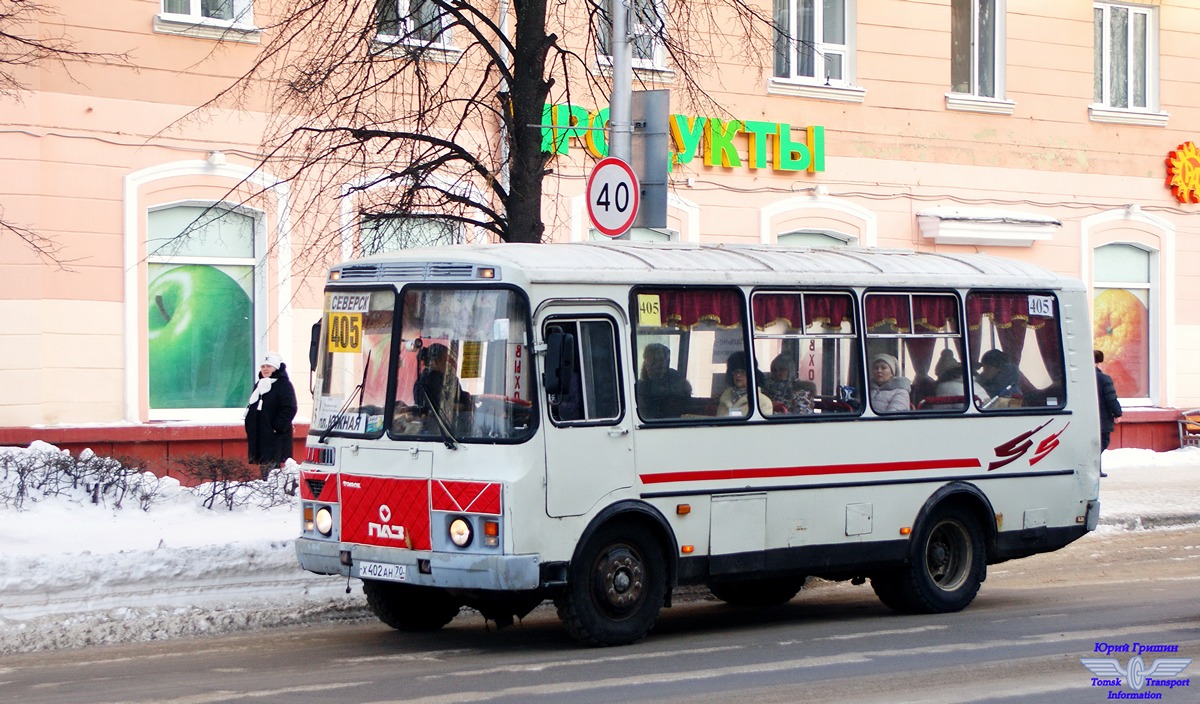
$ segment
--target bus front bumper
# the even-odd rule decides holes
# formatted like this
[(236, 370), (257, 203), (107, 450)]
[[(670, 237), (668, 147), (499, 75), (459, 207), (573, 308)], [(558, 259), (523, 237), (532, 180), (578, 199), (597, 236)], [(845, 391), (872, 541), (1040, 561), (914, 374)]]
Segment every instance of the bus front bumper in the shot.
[[(408, 550), (303, 538), (296, 540), (296, 553), (302, 567), (310, 572), (370, 579), (381, 577), (361, 574), (365, 564), (384, 579), (416, 585), (457, 589), (514, 590), (529, 590), (541, 587), (540, 560), (538, 555), (489, 555)], [(350, 565), (343, 564), (343, 553), (348, 553)]]

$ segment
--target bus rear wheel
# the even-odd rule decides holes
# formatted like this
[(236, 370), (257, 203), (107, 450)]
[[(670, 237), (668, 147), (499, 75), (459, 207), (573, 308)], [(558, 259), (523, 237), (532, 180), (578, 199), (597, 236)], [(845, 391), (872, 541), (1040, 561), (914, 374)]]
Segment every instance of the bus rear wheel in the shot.
[(577, 560), (572, 562), (566, 591), (556, 599), (558, 614), (569, 634), (581, 642), (598, 646), (624, 645), (638, 640), (651, 630), (664, 602), (666, 590), (665, 558), (659, 544), (643, 530), (629, 525), (611, 524), (601, 528), (587, 541)]
[(425, 632), (438, 630), (450, 622), (460, 611), (461, 605), (457, 599), (441, 589), (374, 580), (363, 580), (363, 588), (369, 607), (379, 620), (397, 630), (412, 632)]
[(909, 565), (900, 570), (872, 576), (873, 589), (884, 604), (895, 610), (916, 613), (943, 613), (960, 611), (974, 599), (986, 574), (986, 557), (983, 531), (974, 516), (963, 507), (951, 506), (935, 509), (916, 538)]
[(752, 607), (761, 606), (774, 606), (786, 603), (796, 596), (806, 581), (806, 577), (781, 577), (779, 578), (753, 579), (729, 582), (715, 582), (708, 585), (710, 592), (718, 599), (731, 605)]

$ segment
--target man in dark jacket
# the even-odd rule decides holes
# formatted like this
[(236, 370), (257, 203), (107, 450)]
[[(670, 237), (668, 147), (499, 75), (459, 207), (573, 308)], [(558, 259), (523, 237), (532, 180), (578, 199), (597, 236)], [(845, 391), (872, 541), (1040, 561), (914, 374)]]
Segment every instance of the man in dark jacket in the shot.
[(265, 479), (271, 469), (278, 468), (283, 461), (292, 457), (293, 435), (292, 422), (297, 412), (297, 402), (295, 392), (286, 370), (286, 365), (278, 353), (267, 353), (261, 361), (259, 377), (248, 402), (245, 424), (248, 446), (248, 458), (250, 462), (261, 466), (262, 475)]
[[(1112, 379), (1097, 366), (1104, 361), (1104, 353), (1100, 350), (1094, 350), (1094, 358), (1097, 378), (1102, 452), (1108, 447), (1112, 431), (1115, 429), (1115, 418), (1122, 416), (1123, 410), (1119, 402)], [(1100, 477), (1105, 477), (1108, 475), (1102, 471)]]

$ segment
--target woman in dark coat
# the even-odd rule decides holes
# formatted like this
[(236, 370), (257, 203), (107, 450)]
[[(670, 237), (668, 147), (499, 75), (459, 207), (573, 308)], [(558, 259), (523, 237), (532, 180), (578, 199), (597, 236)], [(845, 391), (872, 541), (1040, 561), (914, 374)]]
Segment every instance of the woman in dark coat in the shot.
[(294, 389), (280, 355), (276, 353), (267, 353), (261, 362), (259, 378), (249, 399), (245, 421), (248, 446), (248, 459), (252, 463), (261, 465), (264, 478), (273, 469), (292, 456), (293, 436), (292, 422), (297, 412), (297, 402)]

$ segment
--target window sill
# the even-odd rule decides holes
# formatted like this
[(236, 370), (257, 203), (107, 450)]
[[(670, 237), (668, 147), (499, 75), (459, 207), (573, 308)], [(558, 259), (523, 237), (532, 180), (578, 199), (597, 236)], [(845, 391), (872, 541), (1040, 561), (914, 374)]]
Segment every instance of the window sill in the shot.
[[(632, 72), (634, 78), (643, 83), (664, 84), (673, 83), (676, 75), (675, 71), (666, 67), (634, 66)], [(598, 63), (595, 75), (611, 78), (614, 70), (610, 62), (602, 59)]]
[(1166, 127), (1169, 117), (1168, 113), (1142, 111), (1114, 108), (1094, 104), (1089, 106), (1089, 117), (1092, 122), (1114, 124), (1157, 127)]
[(254, 44), (259, 44), (262, 30), (255, 26), (181, 16), (155, 15), (152, 31), (158, 33), (221, 41), (230, 41)]
[(1006, 211), (974, 208), (934, 207), (917, 212), (918, 227), (923, 238), (938, 244), (986, 246), (1031, 247), (1035, 242), (1052, 240), (1054, 236), (1062, 227), (1062, 222), (1052, 218), (1016, 211)]
[(961, 93), (946, 93), (946, 110), (999, 115), (1012, 115), (1015, 109), (1015, 102), (1013, 101)]
[(860, 103), (864, 103), (866, 90), (862, 87), (805, 83), (777, 78), (768, 79), (767, 94), (782, 95), (828, 101)]
[(376, 56), (384, 56), (394, 58), (411, 58), (449, 64), (457, 64), (463, 53), (463, 49), (447, 44), (426, 44), (402, 41), (397, 39), (391, 40), (377, 36), (372, 43), (372, 54)]

